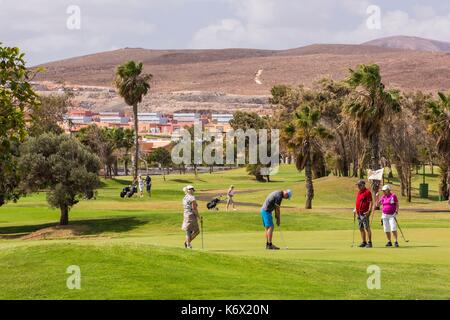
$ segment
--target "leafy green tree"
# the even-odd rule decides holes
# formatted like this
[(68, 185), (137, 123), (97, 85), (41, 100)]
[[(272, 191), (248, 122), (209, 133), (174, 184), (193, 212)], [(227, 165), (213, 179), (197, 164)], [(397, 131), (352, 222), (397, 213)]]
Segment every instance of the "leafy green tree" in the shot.
[(125, 171), (125, 175), (128, 176), (129, 172), (128, 165), (130, 158), (130, 152), (134, 145), (135, 137), (135, 131), (132, 129), (127, 129), (129, 128), (124, 129), (120, 128), (119, 130), (122, 130), (123, 134), (122, 136), (119, 132), (118, 142), (117, 140), (118, 147), (123, 149), (124, 151), (124, 158), (123, 156)]
[[(399, 104), (400, 95), (398, 91), (394, 90), (386, 90), (381, 78), (379, 65), (374, 64), (372, 65), (359, 65), (356, 70), (350, 69), (350, 75), (345, 82), (353, 89), (345, 106), (345, 110), (355, 122), (355, 127), (364, 139), (368, 141), (370, 146), (371, 158), (370, 166), (372, 170), (377, 170), (381, 168), (380, 155), (380, 132), (382, 128), (388, 121), (391, 114), (400, 111), (400, 102)], [(379, 189), (379, 183), (375, 182), (372, 187), (375, 195)]]
[(113, 166), (115, 164), (116, 158), (115, 151), (117, 147), (116, 142), (117, 142), (116, 137), (115, 129), (104, 128), (100, 128), (95, 125), (92, 125), (87, 127), (80, 129), (76, 136), (79, 141), (84, 145), (90, 148), (90, 150), (94, 153), (99, 157), (104, 168), (104, 174), (105, 178), (112, 178)]
[(319, 110), (305, 103), (301, 106), (298, 109), (294, 114), (293, 120), (284, 128), (284, 133), (282, 138), (293, 151), (296, 155), (296, 166), (299, 171), (305, 170), (306, 188), (307, 191), (305, 209), (312, 209), (312, 203), (314, 196), (313, 176), (312, 169), (313, 163), (315, 160), (315, 155), (324, 153), (321, 147), (321, 139), (329, 139), (332, 137), (328, 131), (320, 123), (321, 114)]
[(447, 173), (441, 173), (442, 175), (447, 177), (447, 181), (448, 195), (450, 192), (450, 91), (446, 93), (438, 92), (439, 99), (435, 100), (430, 100), (427, 104), (427, 111), (425, 117), (428, 124), (428, 130), (435, 139), (436, 141), (436, 148), (442, 162), (441, 168), (447, 168)]
[[(253, 129), (257, 132), (261, 129), (270, 129), (270, 127), (267, 118), (261, 116), (255, 112), (246, 112), (238, 111), (234, 113), (233, 118), (230, 122), (231, 127), (235, 130), (241, 129), (245, 132), (248, 130)], [(256, 180), (262, 182), (271, 181), (269, 176), (264, 177), (261, 172), (263, 165), (259, 163), (255, 164), (246, 164), (246, 171), (251, 175), (255, 176)], [(250, 153), (249, 152), (249, 140), (247, 137), (245, 143), (246, 154)], [(257, 143), (259, 146), (259, 135)], [(268, 143), (270, 146), (270, 139), (268, 139)], [(269, 136), (270, 138), (270, 131)]]
[(20, 52), (19, 48), (13, 47), (4, 47), (0, 42), (0, 206), (10, 200), (16, 201), (19, 197), (21, 193), (17, 188), (19, 182), (19, 178), (17, 174), (17, 158), (19, 155), (19, 147), (26, 137), (25, 113), (39, 104), (38, 98), (29, 81), (31, 80), (34, 74), (27, 69), (24, 59), (24, 54)]
[(135, 154), (134, 171), (133, 175), (135, 180), (138, 178), (139, 158), (139, 136), (138, 113), (138, 104), (142, 102), (144, 96), (147, 95), (150, 89), (150, 82), (153, 77), (151, 74), (143, 74), (143, 64), (133, 61), (129, 61), (117, 67), (115, 79), (115, 85), (118, 90), (119, 95), (124, 98), (127, 105), (132, 106), (134, 119), (135, 143)]
[(91, 199), (94, 195), (95, 190), (99, 185), (98, 173), (100, 164), (98, 157), (76, 139), (67, 135), (56, 135), (51, 133), (31, 138), (24, 143), (21, 147), (21, 156), (19, 160), (19, 169), (21, 180), (21, 187), (26, 193), (37, 192), (43, 190), (47, 190), (47, 201), (51, 207), (60, 209), (60, 225), (68, 225), (69, 221), (69, 210), (82, 198)]
[(159, 164), (161, 166), (163, 174), (164, 181), (166, 180), (165, 175), (165, 171), (169, 172), (169, 169), (172, 163), (171, 154), (167, 149), (161, 147), (152, 151), (150, 155), (150, 161), (153, 163)]
[(49, 133), (62, 134), (63, 130), (61, 126), (65, 119), (72, 96), (67, 93), (63, 95), (52, 94), (47, 96), (43, 95), (39, 97), (41, 103), (31, 111), (31, 122), (28, 131), (31, 136), (38, 136), (44, 133)]

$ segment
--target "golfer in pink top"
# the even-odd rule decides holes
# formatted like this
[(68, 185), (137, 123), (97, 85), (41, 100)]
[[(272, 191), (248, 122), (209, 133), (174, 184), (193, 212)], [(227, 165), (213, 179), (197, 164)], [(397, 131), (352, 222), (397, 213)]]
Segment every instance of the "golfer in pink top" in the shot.
[(382, 187), (383, 195), (379, 201), (379, 203), (382, 207), (382, 221), (384, 228), (384, 232), (386, 233), (388, 241), (385, 247), (392, 247), (391, 232), (394, 236), (395, 240), (395, 247), (399, 247), (398, 240), (397, 228), (396, 217), (398, 215), (399, 205), (398, 199), (396, 195), (391, 192), (391, 188), (388, 184)]

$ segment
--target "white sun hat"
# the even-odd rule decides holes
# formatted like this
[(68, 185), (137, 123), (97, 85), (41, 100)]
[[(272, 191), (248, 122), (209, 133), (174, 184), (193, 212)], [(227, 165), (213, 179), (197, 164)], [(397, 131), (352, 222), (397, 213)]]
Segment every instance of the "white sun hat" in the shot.
[(389, 190), (390, 192), (391, 188), (390, 185), (384, 185), (382, 189), (382, 191), (386, 191)]

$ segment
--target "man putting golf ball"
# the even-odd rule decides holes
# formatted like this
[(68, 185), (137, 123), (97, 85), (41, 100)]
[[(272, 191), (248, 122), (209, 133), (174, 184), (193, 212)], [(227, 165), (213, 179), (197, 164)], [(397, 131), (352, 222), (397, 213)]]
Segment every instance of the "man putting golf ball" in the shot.
[(285, 190), (283, 191), (276, 191), (269, 194), (264, 203), (261, 209), (261, 214), (263, 225), (265, 229), (266, 241), (266, 250), (280, 250), (277, 246), (273, 245), (272, 241), (274, 226), (272, 213), (275, 211), (277, 226), (280, 226), (281, 222), (281, 214), (280, 207), (283, 199), (292, 199), (292, 190)]
[(186, 239), (184, 245), (186, 249), (192, 249), (192, 241), (200, 234), (200, 230), (199, 226), (198, 221), (202, 219), (198, 212), (198, 205), (194, 196), (195, 188), (191, 185), (184, 187), (183, 190), (185, 193), (185, 197), (183, 198), (184, 218), (182, 226), (182, 230), (186, 231)]
[(373, 206), (372, 197), (372, 193), (366, 188), (364, 180), (361, 180), (356, 184), (359, 190), (356, 197), (356, 206), (354, 210), (354, 214), (357, 214), (358, 223), (361, 235), (362, 241), (359, 247), (364, 248), (372, 248), (372, 236), (369, 219), (372, 211)]

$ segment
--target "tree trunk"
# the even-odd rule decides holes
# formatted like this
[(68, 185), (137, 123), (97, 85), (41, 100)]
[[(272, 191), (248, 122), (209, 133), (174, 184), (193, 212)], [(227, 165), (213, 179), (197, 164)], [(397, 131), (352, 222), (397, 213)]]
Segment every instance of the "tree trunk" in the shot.
[(407, 193), (408, 199), (407, 197), (407, 202), (411, 202), (412, 200), (412, 178), (411, 167), (410, 169), (408, 165), (407, 168), (408, 168), (407, 175), (407, 182), (408, 185), (407, 190), (408, 190)]
[(307, 159), (306, 162), (305, 168), (306, 188), (307, 192), (306, 196), (306, 200), (305, 209), (312, 209), (312, 202), (314, 195), (314, 191), (312, 175), (311, 164), (311, 160)]
[(125, 176), (128, 176), (128, 160), (125, 160), (124, 162), (124, 166)]
[(450, 165), (447, 172), (447, 195), (448, 203), (450, 206)]
[(344, 177), (348, 177), (349, 175), (349, 162), (347, 157), (347, 153), (345, 144), (344, 139), (341, 132), (337, 131), (338, 134), (342, 150), (341, 148), (342, 155), (341, 153), (342, 165), (342, 173)]
[(114, 164), (114, 176), (118, 176), (118, 160), (116, 157)]
[[(377, 132), (370, 137), (371, 153), (371, 169), (373, 170), (377, 170), (381, 169), (380, 161), (379, 142), (379, 136)], [(372, 186), (372, 190), (374, 196), (378, 193), (380, 185), (380, 181), (374, 180), (373, 179)]]
[(60, 224), (61, 226), (65, 226), (69, 224), (69, 210), (68, 206), (64, 205), (61, 205), (60, 208), (61, 215), (60, 216)]
[(440, 165), (440, 175), (439, 192), (440, 198), (443, 200), (449, 200), (448, 178), (449, 176), (449, 168), (446, 166)]
[(139, 136), (138, 117), (138, 107), (136, 103), (133, 107), (134, 119), (135, 139), (135, 154), (134, 173), (134, 179), (136, 180), (139, 174), (138, 172), (139, 168)]
[(358, 161), (356, 157), (355, 158), (353, 161), (353, 177), (356, 178), (358, 177)]
[(398, 175), (400, 179), (401, 194), (404, 198), (406, 195), (406, 185), (404, 177), (404, 171), (402, 166), (398, 164), (396, 164), (396, 168), (397, 168)]
[(365, 178), (365, 174), (364, 169), (365, 168), (361, 167), (359, 169), (359, 179), (363, 179)]

